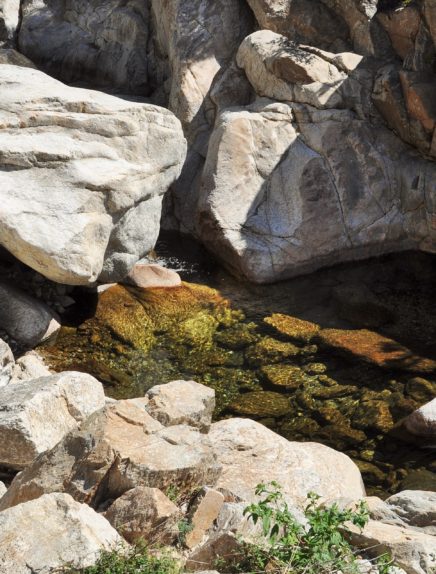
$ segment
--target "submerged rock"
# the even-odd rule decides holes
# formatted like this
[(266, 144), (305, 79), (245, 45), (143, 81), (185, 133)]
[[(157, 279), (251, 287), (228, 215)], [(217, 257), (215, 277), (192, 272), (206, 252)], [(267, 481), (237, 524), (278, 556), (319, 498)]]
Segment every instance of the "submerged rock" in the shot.
[(319, 332), (319, 339), (322, 344), (328, 347), (344, 354), (358, 358), (384, 368), (409, 372), (424, 373), (436, 373), (436, 361), (416, 354), (411, 350), (394, 340), (380, 334), (376, 332), (364, 329), (360, 330), (325, 329)]
[(255, 391), (243, 394), (236, 400), (230, 404), (229, 409), (238, 415), (246, 416), (256, 418), (272, 417), (277, 418), (284, 416), (291, 412), (291, 406), (287, 397), (275, 392), (265, 391)]
[(169, 288), (180, 287), (182, 282), (178, 273), (170, 269), (165, 268), (157, 264), (151, 264), (137, 263), (124, 280), (124, 282), (141, 288)]
[(281, 334), (299, 342), (305, 343), (309, 343), (320, 330), (320, 326), (315, 323), (307, 321), (287, 315), (277, 313), (263, 319), (265, 323), (271, 326)]

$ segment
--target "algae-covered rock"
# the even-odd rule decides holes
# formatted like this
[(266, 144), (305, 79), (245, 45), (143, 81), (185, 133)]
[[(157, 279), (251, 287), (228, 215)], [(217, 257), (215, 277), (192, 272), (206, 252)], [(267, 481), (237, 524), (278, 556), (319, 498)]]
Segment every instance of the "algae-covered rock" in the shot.
[(406, 391), (407, 395), (411, 397), (415, 401), (421, 404), (425, 403), (432, 400), (436, 395), (436, 383), (432, 382), (420, 377), (414, 377), (407, 382), (406, 387)]
[(104, 291), (99, 297), (97, 308), (93, 321), (109, 328), (114, 336), (134, 347), (146, 351), (150, 348), (154, 341), (151, 319), (144, 309), (140, 302), (134, 297), (126, 287), (120, 285), (116, 285)]
[(287, 414), (292, 410), (288, 399), (284, 396), (278, 393), (266, 391), (255, 391), (240, 396), (229, 406), (230, 410), (239, 415), (248, 416), (253, 418), (274, 417), (281, 417)]
[(288, 342), (282, 342), (270, 337), (263, 337), (258, 343), (246, 350), (246, 359), (251, 366), (259, 366), (271, 363), (277, 363), (296, 356), (300, 354), (301, 350), (293, 344)]
[(302, 369), (296, 366), (285, 364), (274, 364), (272, 365), (265, 365), (260, 370), (262, 374), (271, 385), (279, 387), (283, 389), (296, 389), (305, 383), (309, 378)]
[(342, 385), (336, 384), (331, 386), (321, 386), (315, 387), (310, 391), (313, 397), (317, 399), (325, 400), (339, 398), (352, 395), (358, 392), (358, 387), (351, 385)]
[(234, 350), (241, 350), (254, 343), (260, 338), (254, 331), (257, 326), (253, 323), (244, 324), (242, 323), (235, 326), (216, 333), (215, 336), (215, 341), (224, 347)]
[(303, 320), (293, 316), (276, 313), (264, 319), (264, 322), (274, 328), (278, 333), (298, 342), (307, 343), (317, 334), (321, 327), (315, 323)]
[(330, 348), (349, 356), (369, 362), (383, 368), (420, 373), (436, 373), (436, 361), (417, 355), (411, 350), (394, 340), (367, 329), (357, 330), (325, 329), (319, 332), (319, 339), (321, 343)]
[(394, 422), (388, 404), (382, 400), (369, 400), (359, 404), (354, 414), (353, 423), (358, 429), (374, 429), (383, 433), (387, 432), (393, 428)]

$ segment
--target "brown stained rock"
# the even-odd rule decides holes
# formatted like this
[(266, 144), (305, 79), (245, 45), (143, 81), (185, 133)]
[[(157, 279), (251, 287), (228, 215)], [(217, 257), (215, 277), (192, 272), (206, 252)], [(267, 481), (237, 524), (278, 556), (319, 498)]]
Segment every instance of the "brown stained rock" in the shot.
[(404, 60), (409, 54), (413, 53), (415, 46), (415, 40), (418, 33), (421, 20), (421, 17), (417, 7), (412, 5), (399, 9), (388, 12), (379, 12), (377, 18), (390, 37), (395, 52)]
[(312, 322), (303, 320), (293, 316), (276, 313), (264, 319), (265, 323), (271, 326), (281, 334), (299, 342), (307, 343), (320, 331), (320, 326)]
[(237, 564), (244, 556), (242, 545), (233, 534), (224, 532), (212, 537), (203, 545), (196, 549), (190, 554), (185, 566), (186, 570), (190, 572), (196, 572), (213, 567), (218, 561), (223, 562), (228, 566), (232, 564)]
[(157, 264), (149, 264), (137, 263), (126, 277), (123, 282), (129, 284), (142, 288), (172, 288), (181, 286), (182, 282), (178, 273), (170, 269), (165, 268)]
[(220, 491), (205, 487), (197, 497), (189, 513), (189, 520), (192, 527), (192, 531), (188, 532), (185, 538), (185, 544), (188, 548), (192, 549), (203, 541), (204, 537), (215, 521), (218, 517), (225, 500), (224, 496)]
[(392, 369), (397, 369), (403, 371), (421, 373), (431, 373), (436, 372), (436, 361), (417, 355), (411, 350), (392, 339), (370, 330), (364, 329), (359, 330), (325, 329), (319, 333), (319, 341), (324, 345), (346, 355), (351, 355), (383, 368)]
[(287, 397), (279, 393), (267, 391), (255, 391), (242, 394), (229, 406), (230, 410), (238, 415), (247, 416), (254, 418), (274, 417), (281, 417), (290, 413), (291, 409), (290, 403)]
[(105, 517), (112, 525), (128, 542), (133, 543), (143, 539), (148, 544), (170, 544), (174, 542), (178, 534), (176, 524), (181, 515), (177, 506), (167, 498), (163, 492), (155, 488), (137, 487), (128, 491), (116, 500), (105, 513)]
[(270, 384), (276, 387), (284, 389), (295, 389), (299, 387), (307, 381), (308, 376), (300, 367), (284, 364), (274, 364), (272, 365), (266, 365), (260, 369), (262, 373)]
[(436, 100), (435, 96), (436, 88), (436, 80), (423, 73), (402, 71), (399, 74), (408, 112), (410, 116), (416, 119), (421, 123), (425, 130), (433, 134), (436, 122)]

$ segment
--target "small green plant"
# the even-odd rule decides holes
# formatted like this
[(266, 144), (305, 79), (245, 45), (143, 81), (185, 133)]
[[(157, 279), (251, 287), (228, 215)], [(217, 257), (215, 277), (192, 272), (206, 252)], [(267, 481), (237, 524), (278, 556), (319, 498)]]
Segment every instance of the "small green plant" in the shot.
[(261, 497), (260, 501), (247, 507), (244, 512), (256, 524), (260, 522), (265, 543), (247, 546), (247, 557), (239, 566), (240, 572), (288, 572), (294, 574), (325, 574), (339, 571), (345, 574), (352, 574), (358, 572), (355, 553), (344, 535), (349, 531), (347, 524), (348, 522), (362, 529), (370, 518), (366, 504), (362, 501), (356, 510), (341, 510), (336, 503), (329, 507), (318, 504), (320, 497), (314, 493), (308, 493), (308, 503), (303, 512), (308, 523), (304, 526), (295, 519), (284, 498), (279, 484), (272, 482), (267, 485), (259, 484), (256, 488), (256, 494)]
[(167, 488), (166, 493), (166, 495), (170, 501), (171, 500), (173, 503), (177, 503), (177, 502), (180, 496), (180, 492), (179, 488), (175, 485), (171, 485)]
[(393, 559), (391, 555), (387, 553), (380, 555), (375, 562), (376, 565), (378, 570), (379, 574), (390, 574), (391, 570), (391, 568), (394, 564), (393, 563)]
[(193, 530), (193, 525), (188, 519), (184, 518), (178, 522), (178, 529), (179, 535), (178, 534), (179, 542), (182, 546), (185, 542), (187, 534)]
[(62, 574), (180, 574), (180, 567), (176, 561), (169, 556), (164, 554), (156, 556), (152, 556), (147, 549), (144, 543), (138, 543), (128, 549), (119, 549), (111, 552), (105, 551), (102, 552), (96, 564), (87, 568), (77, 570), (77, 569), (67, 567), (62, 570)]

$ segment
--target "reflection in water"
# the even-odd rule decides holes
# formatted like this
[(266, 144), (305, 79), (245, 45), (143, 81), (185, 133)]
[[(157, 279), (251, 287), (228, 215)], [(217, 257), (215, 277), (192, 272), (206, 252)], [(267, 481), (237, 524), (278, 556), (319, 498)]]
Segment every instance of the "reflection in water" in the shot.
[(102, 293), (91, 317), (64, 328), (54, 346), (45, 346), (42, 352), (57, 370), (73, 369), (89, 371), (105, 383), (107, 394), (120, 398), (143, 395), (150, 386), (181, 378), (191, 378), (213, 387), (217, 394), (216, 417), (247, 416), (254, 418), (291, 440), (315, 440), (349, 454), (359, 464), (370, 493), (382, 495), (408, 487), (436, 490), (436, 464), (434, 451), (409, 444), (394, 427), (405, 416), (436, 395), (436, 329), (434, 295), (436, 273), (434, 257), (416, 253), (386, 256), (376, 260), (344, 265), (275, 285), (261, 286), (242, 284), (214, 265), (205, 254), (192, 253), (191, 245), (178, 239), (175, 244), (182, 253), (177, 254), (171, 242), (158, 245), (163, 258), (171, 251), (171, 266), (178, 268), (187, 281), (181, 288), (144, 290), (117, 286)]

